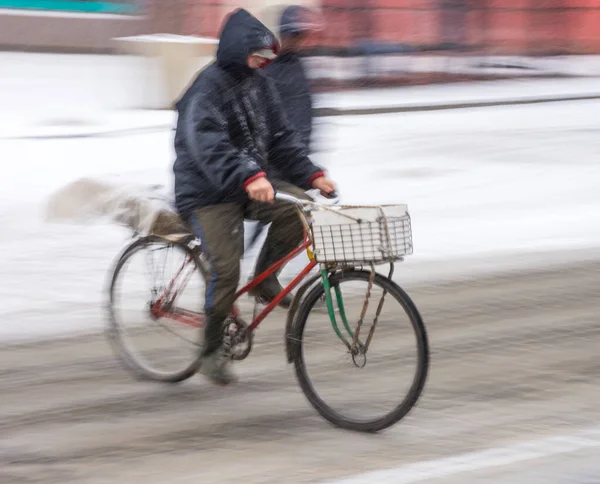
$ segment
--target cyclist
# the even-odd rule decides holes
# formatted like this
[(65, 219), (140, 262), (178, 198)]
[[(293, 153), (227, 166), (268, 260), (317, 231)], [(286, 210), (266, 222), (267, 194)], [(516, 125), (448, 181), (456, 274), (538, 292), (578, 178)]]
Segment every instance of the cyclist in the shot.
[[(260, 71), (277, 56), (279, 46), (275, 36), (257, 19), (244, 9), (238, 9), (229, 16), (222, 28), (216, 61), (201, 72), (177, 104), (178, 119), (175, 137), (176, 160), (174, 166), (176, 206), (179, 212), (200, 239), (211, 265), (205, 296), (206, 327), (201, 370), (212, 382), (225, 385), (235, 381), (228, 359), (222, 350), (223, 324), (232, 308), (240, 276), (240, 262), (244, 247), (243, 224), (244, 218), (271, 224), (268, 236), (257, 262), (256, 275), (261, 273), (292, 250), (302, 241), (303, 227), (294, 206), (269, 203), (274, 201), (274, 187), (269, 180), (270, 174), (275, 170), (281, 179), (275, 187), (299, 197), (307, 198), (303, 191), (314, 188), (328, 194), (334, 192), (334, 185), (325, 175), (324, 171), (311, 162), (299, 137), (287, 120), (278, 94), (271, 80)], [(282, 288), (274, 274), (260, 284), (253, 295), (264, 301), (272, 301)]]
[[(313, 122), (313, 105), (310, 85), (300, 55), (303, 46), (309, 38), (312, 33), (322, 28), (314, 11), (300, 5), (290, 5), (283, 10), (279, 22), (279, 33), (281, 40), (281, 52), (276, 59), (265, 68), (265, 73), (275, 81), (275, 85), (281, 98), (288, 119), (294, 128), (299, 134), (302, 142), (310, 153), (311, 138)], [(254, 245), (264, 230), (264, 224), (258, 224), (251, 236), (249, 246)]]
[(266, 74), (274, 80), (290, 122), (299, 133), (303, 144), (310, 149), (313, 120), (313, 107), (311, 89), (300, 55), (304, 45), (310, 37), (311, 33), (321, 29), (321, 23), (317, 21), (316, 13), (305, 7), (297, 5), (289, 5), (282, 13), (279, 23), (279, 32), (281, 40), (281, 52), (275, 60), (267, 66), (265, 70)]

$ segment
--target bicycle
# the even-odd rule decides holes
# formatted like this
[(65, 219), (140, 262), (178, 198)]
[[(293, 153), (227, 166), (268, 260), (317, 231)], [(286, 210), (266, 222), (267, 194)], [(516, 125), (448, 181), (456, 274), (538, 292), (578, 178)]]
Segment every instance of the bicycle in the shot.
[[(293, 363), (300, 387), (307, 399), (320, 415), (337, 427), (366, 432), (375, 432), (388, 428), (402, 419), (416, 404), (424, 388), (429, 368), (429, 349), (427, 333), (418, 309), (407, 293), (392, 280), (395, 263), (412, 253), (412, 237), (411, 220), (405, 205), (369, 206), (331, 206), (298, 199), (278, 192), (276, 202), (295, 204), (305, 229), (303, 244), (237, 291), (235, 307), (224, 325), (224, 346), (232, 360), (243, 360), (251, 353), (256, 329), (275, 308), (283, 297), (300, 285), (287, 314), (284, 343), (288, 365)], [(200, 351), (204, 313), (197, 294), (209, 276), (209, 263), (197, 238), (190, 234), (173, 234), (168, 236), (151, 235), (139, 237), (127, 246), (119, 256), (110, 279), (108, 310), (109, 316), (108, 337), (117, 355), (136, 376), (143, 379), (175, 383), (183, 381), (197, 373), (200, 367)], [(394, 400), (391, 411), (365, 418), (353, 416), (354, 411), (368, 406), (350, 401), (353, 397), (364, 398), (367, 393), (352, 383), (348, 393), (338, 391), (345, 382), (340, 376), (333, 386), (328, 379), (323, 389), (317, 391), (319, 377), (332, 374), (328, 370), (340, 357), (325, 359), (322, 351), (318, 351), (319, 372), (311, 378), (308, 372), (308, 342), (313, 334), (319, 344), (342, 349), (344, 365), (360, 372), (374, 364), (377, 377), (368, 381), (369, 389), (377, 394), (391, 386), (402, 373), (394, 371), (387, 384), (382, 383), (390, 359), (380, 363), (371, 363), (373, 356), (369, 351), (374, 343), (375, 329), (382, 326), (382, 309), (386, 300), (398, 303), (401, 311), (391, 312), (394, 321), (403, 314), (409, 318), (408, 327), (414, 338), (416, 368), (407, 391), (403, 391), (399, 402)], [(176, 334), (180, 340), (190, 343), (190, 355), (177, 348), (167, 360), (185, 357), (182, 365), (166, 370), (153, 366), (144, 355), (146, 353), (154, 359), (167, 354), (161, 345), (163, 338), (150, 337), (142, 354), (129, 345), (123, 325), (119, 321), (116, 306), (122, 273), (134, 255), (143, 251), (148, 255), (164, 254), (173, 248), (184, 258), (174, 265), (174, 275), (159, 283), (155, 280), (166, 272), (153, 273), (150, 293), (139, 285), (134, 285), (141, 309), (164, 334)], [(282, 292), (261, 310), (256, 300), (251, 324), (243, 321), (237, 300), (302, 252), (306, 252), (309, 262)], [(398, 343), (389, 343), (397, 330), (389, 331), (385, 328), (382, 339), (378, 339), (387, 357), (398, 357), (400, 362), (409, 361), (405, 354), (414, 346), (403, 337)], [(325, 312), (331, 328), (324, 332), (322, 323), (309, 331), (307, 325), (312, 316), (319, 317)], [(181, 294), (193, 280), (201, 283), (187, 302)], [(367, 284), (364, 296), (356, 296), (360, 292), (345, 289), (348, 283)], [(165, 320), (189, 330), (191, 337), (185, 337), (166, 325)], [(350, 319), (347, 314), (357, 300), (361, 309), (357, 318)], [(389, 263), (388, 276), (377, 273), (375, 266)], [(363, 327), (369, 311), (375, 309), (368, 333)], [(382, 293), (376, 306), (369, 304), (375, 290)], [(152, 325), (135, 325), (132, 334), (139, 334)], [(197, 304), (196, 308), (186, 309), (186, 302)], [(334, 409), (336, 399), (344, 410)], [(325, 398), (321, 396), (333, 390), (333, 394)], [(317, 273), (309, 276), (316, 267)]]

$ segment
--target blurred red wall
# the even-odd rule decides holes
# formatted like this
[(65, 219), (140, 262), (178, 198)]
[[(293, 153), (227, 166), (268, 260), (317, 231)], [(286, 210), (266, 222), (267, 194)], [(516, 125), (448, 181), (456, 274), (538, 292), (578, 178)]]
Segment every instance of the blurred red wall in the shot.
[[(474, 50), (488, 53), (509, 54), (600, 53), (600, 0), (323, 0), (323, 13), (329, 28), (314, 39), (313, 43), (332, 48), (342, 48), (364, 39), (404, 43), (423, 48), (434, 48), (443, 44), (460, 44)], [(235, 6), (230, 0), (183, 0), (186, 2), (182, 34), (217, 36), (224, 14)]]
[[(327, 22), (327, 29), (313, 39), (313, 44), (332, 49), (346, 48), (362, 40), (371, 40), (404, 43), (421, 49), (438, 50), (444, 46), (461, 46), (474, 53), (497, 54), (600, 54), (600, 0), (322, 0), (324, 16)], [(234, 0), (148, 0), (142, 16), (69, 16), (38, 14), (29, 10), (26, 16), (17, 10), (3, 11), (0, 17), (0, 49), (92, 52), (114, 52), (113, 37), (161, 32), (189, 35), (217, 36), (224, 16), (239, 4)]]

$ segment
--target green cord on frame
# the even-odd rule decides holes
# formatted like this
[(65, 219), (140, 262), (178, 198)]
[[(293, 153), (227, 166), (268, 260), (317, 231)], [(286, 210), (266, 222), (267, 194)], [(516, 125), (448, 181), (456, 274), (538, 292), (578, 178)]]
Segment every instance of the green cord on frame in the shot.
[[(324, 268), (321, 272), (321, 275), (325, 292), (326, 303), (328, 312), (333, 329), (339, 338), (343, 341), (346, 346), (350, 349), (351, 345), (341, 332), (337, 323), (333, 303), (333, 299), (331, 295), (331, 288), (327, 271)], [(345, 329), (351, 338), (354, 339), (354, 334), (350, 327), (346, 314), (341, 290), (338, 284), (335, 288), (336, 299), (342, 321)], [(362, 345), (359, 339), (358, 343)]]
[(326, 303), (330, 321), (334, 330), (337, 335), (344, 343), (350, 349), (350, 344), (343, 335), (340, 330), (337, 324), (335, 313), (333, 305), (333, 301), (331, 295), (331, 287), (329, 281), (328, 273), (326, 269), (321, 269), (321, 276), (325, 292)]
[(335, 289), (336, 297), (339, 310), (344, 326), (349, 335), (353, 340), (354, 334), (349, 325), (345, 311), (345, 307), (344, 307), (342, 294), (339, 285), (336, 285), (334, 289)]

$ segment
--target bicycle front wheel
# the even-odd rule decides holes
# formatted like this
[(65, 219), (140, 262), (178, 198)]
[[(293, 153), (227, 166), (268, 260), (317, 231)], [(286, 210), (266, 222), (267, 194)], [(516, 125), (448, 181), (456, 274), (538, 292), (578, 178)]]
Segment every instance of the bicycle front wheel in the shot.
[(361, 432), (377, 432), (392, 426), (403, 418), (414, 406), (422, 393), (428, 373), (429, 357), (427, 333), (418, 310), (408, 295), (396, 284), (386, 277), (366, 271), (351, 270), (332, 274), (329, 279), (333, 313), (336, 324), (332, 324), (328, 308), (321, 302), (326, 292), (323, 283), (317, 286), (307, 295), (300, 308), (293, 332), (295, 370), (300, 386), (310, 403), (323, 417), (336, 426)]
[(153, 236), (138, 239), (126, 249), (116, 264), (110, 283), (108, 309), (109, 317), (108, 334), (109, 340), (117, 355), (130, 371), (142, 379), (174, 383), (185, 380), (196, 373), (200, 365), (200, 357), (203, 334), (204, 316), (203, 311), (206, 271), (199, 257), (199, 248), (190, 246), (194, 239), (175, 243)]

